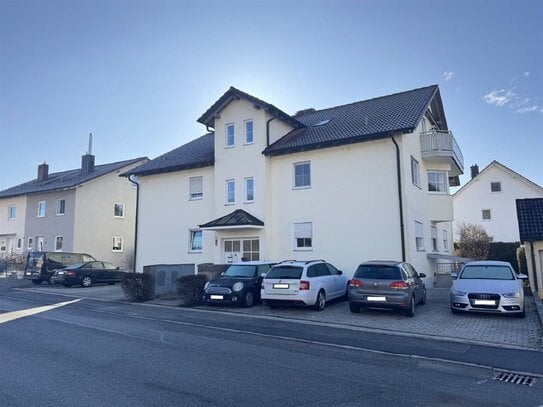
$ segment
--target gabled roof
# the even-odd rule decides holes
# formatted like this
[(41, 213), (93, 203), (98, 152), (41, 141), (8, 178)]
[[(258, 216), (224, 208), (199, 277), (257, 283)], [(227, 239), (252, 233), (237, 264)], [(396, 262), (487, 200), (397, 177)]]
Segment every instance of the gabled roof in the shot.
[(482, 170), (473, 178), (471, 179), (465, 184), (457, 191), (452, 195), (457, 197), (460, 193), (468, 188), (468, 186), (472, 185), (474, 180), (481, 176), (483, 174), (487, 173), (490, 169), (495, 167), (500, 169), (523, 182), (537, 191), (543, 195), (543, 187), (542, 187), (525, 177), (504, 165), (494, 159), (493, 161)]
[(194, 140), (156, 158), (123, 174), (125, 176), (132, 175), (147, 175), (179, 171), (188, 169), (205, 167), (214, 165), (214, 133), (209, 133)]
[(203, 229), (228, 228), (255, 227), (263, 227), (265, 223), (242, 209), (238, 209), (229, 214), (201, 225), (198, 226)]
[(519, 226), (520, 242), (533, 241), (543, 241), (543, 198), (533, 198), (529, 199), (516, 199), (517, 213), (517, 217)]
[(266, 102), (240, 90), (233, 87), (231, 87), (197, 120), (197, 121), (207, 126), (214, 128), (215, 124), (215, 115), (220, 113), (231, 101), (243, 99), (248, 101), (258, 108), (262, 108), (268, 111), (273, 115), (288, 123), (297, 129), (305, 126), (296, 119), (274, 106)]
[(0, 192), (0, 198), (4, 198), (55, 191), (60, 190), (71, 189), (97, 178), (121, 169), (125, 167), (147, 159), (147, 156), (133, 159), (95, 166), (93, 171), (83, 176), (80, 168), (66, 171), (49, 174), (46, 180), (40, 182), (36, 179), (7, 189)]
[(431, 104), (442, 129), (446, 129), (446, 122), (442, 108), (438, 85), (431, 86), (417, 89), (317, 111), (304, 111), (295, 118), (306, 126), (294, 130), (264, 150), (264, 155), (277, 155), (372, 140), (387, 137), (392, 134), (411, 132), (415, 129), (428, 108)]

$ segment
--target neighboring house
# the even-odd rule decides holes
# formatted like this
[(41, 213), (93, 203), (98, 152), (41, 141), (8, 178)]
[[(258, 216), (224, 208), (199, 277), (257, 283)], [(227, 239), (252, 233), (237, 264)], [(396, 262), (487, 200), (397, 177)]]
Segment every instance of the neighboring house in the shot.
[(175, 264), (226, 263), (243, 260), (274, 259), (326, 259), (351, 276), (359, 263), (373, 259), (406, 259), (431, 278), (437, 270), (437, 262), (453, 262), (451, 224), (453, 213), (449, 186), (456, 185), (463, 170), (463, 155), (447, 126), (438, 85), (321, 110), (307, 109), (291, 116), (272, 105), (232, 87), (198, 119), (210, 132), (125, 174), (138, 177), (140, 192), (136, 270), (142, 271), (143, 266), (164, 263)]
[(20, 254), (30, 251), (84, 252), (104, 260), (129, 268), (133, 263), (136, 193), (136, 188), (118, 174), (149, 161), (146, 157), (95, 166), (93, 155), (87, 154), (82, 157), (82, 168), (49, 174), (49, 166), (45, 163), (38, 165), (38, 175), (36, 179), (10, 188), (0, 192), (0, 256), (6, 256), (13, 253)]
[(532, 199), (522, 199), (516, 200), (517, 215), (519, 228), (520, 240), (525, 247), (525, 251), (530, 284), (533, 291), (539, 294), (540, 298), (543, 298), (543, 198), (536, 198)]
[(519, 227), (516, 215), (515, 200), (525, 198), (543, 198), (543, 188), (500, 163), (493, 161), (480, 172), (477, 165), (471, 167), (471, 180), (467, 183), (453, 195), (455, 241), (458, 241), (458, 227), (463, 223), (481, 225), (494, 242), (519, 242)]

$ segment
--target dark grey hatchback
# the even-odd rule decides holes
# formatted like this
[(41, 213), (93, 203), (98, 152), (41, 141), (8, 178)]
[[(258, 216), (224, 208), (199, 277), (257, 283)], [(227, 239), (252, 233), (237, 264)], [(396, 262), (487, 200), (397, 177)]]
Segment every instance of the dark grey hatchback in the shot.
[(403, 310), (406, 316), (414, 317), (415, 312), (415, 304), (426, 304), (426, 288), (422, 280), (426, 275), (418, 272), (408, 263), (396, 261), (369, 261), (359, 265), (353, 277), (349, 283), (348, 297), (351, 312), (356, 313), (362, 308), (390, 308)]

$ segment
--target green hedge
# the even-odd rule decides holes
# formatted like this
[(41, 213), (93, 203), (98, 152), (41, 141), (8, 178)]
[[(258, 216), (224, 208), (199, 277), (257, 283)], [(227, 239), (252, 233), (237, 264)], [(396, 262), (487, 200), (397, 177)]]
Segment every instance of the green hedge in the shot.
[(146, 273), (126, 273), (121, 280), (121, 286), (127, 299), (132, 302), (142, 302), (154, 299), (154, 293), (155, 289), (154, 284), (153, 275)]
[(492, 242), (489, 247), (488, 260), (505, 261), (510, 263), (517, 272), (519, 272), (519, 265), (517, 259), (517, 250), (520, 246), (520, 242)]
[(194, 306), (198, 304), (202, 301), (202, 297), (205, 283), (207, 282), (207, 277), (204, 275), (189, 275), (180, 277), (177, 281), (177, 292), (181, 300), (180, 306), (190, 307)]

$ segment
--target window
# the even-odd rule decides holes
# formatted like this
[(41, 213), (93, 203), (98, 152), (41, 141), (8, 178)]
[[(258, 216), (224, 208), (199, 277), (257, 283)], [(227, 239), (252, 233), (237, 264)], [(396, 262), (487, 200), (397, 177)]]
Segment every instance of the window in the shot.
[(312, 222), (305, 222), (303, 223), (294, 223), (294, 246), (295, 250), (312, 250)]
[(38, 205), (38, 217), (45, 217), (46, 211), (46, 202), (44, 201), (40, 201)]
[(252, 177), (248, 177), (250, 178), (245, 178), (245, 202), (253, 202), (254, 200), (254, 178)]
[(253, 121), (252, 120), (248, 120), (246, 121), (245, 122), (245, 142), (246, 144), (250, 144), (254, 142), (253, 123)]
[(28, 237), (27, 246), (27, 250), (33, 250), (33, 237)]
[(437, 231), (436, 227), (432, 226), (431, 229), (431, 234), (432, 250), (434, 251), (438, 251), (437, 236)]
[(56, 236), (55, 239), (55, 251), (60, 252), (62, 251), (63, 247), (63, 236)]
[(416, 247), (417, 251), (424, 251), (424, 239), (423, 228), (423, 224), (420, 222), (415, 221), (415, 227)]
[(447, 179), (445, 171), (427, 171), (428, 181), (428, 191), (433, 192), (447, 192)]
[(420, 170), (419, 163), (415, 158), (411, 157), (411, 170), (412, 182), (415, 186), (420, 187)]
[(449, 251), (448, 236), (448, 232), (447, 230), (443, 230), (443, 243), (444, 251)]
[(235, 181), (233, 180), (227, 180), (226, 183), (226, 202), (227, 204), (231, 204), (235, 203)]
[(310, 161), (305, 161), (307, 162), (294, 163), (294, 188), (307, 188), (311, 186), (311, 176)]
[(233, 147), (235, 144), (235, 139), (234, 124), (227, 124), (226, 127), (226, 147)]
[(491, 182), (491, 192), (501, 192), (501, 182)]
[(114, 217), (119, 218), (124, 218), (125, 203), (115, 203), (114, 206)]
[(203, 178), (202, 176), (199, 176), (195, 177), (190, 177), (189, 180), (189, 200), (201, 200), (203, 197)]
[(117, 252), (122, 252), (123, 250), (123, 237), (113, 237), (113, 246), (112, 251)]
[(65, 213), (65, 199), (58, 199), (57, 202), (56, 214), (59, 215), (64, 215)]
[(8, 220), (14, 220), (16, 217), (16, 205), (9, 205), (8, 208)]
[(189, 251), (192, 252), (202, 252), (202, 231), (200, 230), (190, 230), (190, 244)]
[(256, 261), (260, 260), (259, 247), (259, 239), (242, 240), (242, 256), (241, 261)]
[(489, 209), (483, 209), (482, 212), (482, 219), (485, 220), (491, 220), (491, 210)]
[(17, 250), (21, 250), (23, 245), (23, 240), (22, 238), (18, 238), (17, 240), (17, 244), (16, 246)]

